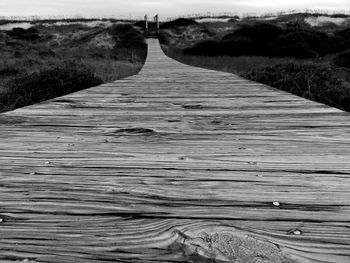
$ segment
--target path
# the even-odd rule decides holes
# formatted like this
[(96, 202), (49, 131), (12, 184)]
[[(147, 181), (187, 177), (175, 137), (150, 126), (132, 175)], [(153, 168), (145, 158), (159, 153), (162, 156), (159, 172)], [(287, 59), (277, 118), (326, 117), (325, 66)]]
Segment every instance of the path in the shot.
[[(150, 39), (148, 59), (144, 68), (138, 75), (0, 115), (0, 262), (132, 262), (204, 262), (196, 253), (208, 258), (222, 259), (235, 257), (234, 242), (268, 246), (276, 253), (300, 262), (322, 262), (343, 263), (350, 262), (350, 175), (350, 114), (243, 79), (234, 75), (187, 66), (169, 59), (162, 53), (157, 40)], [(260, 258), (262, 263), (266, 255), (254, 255)], [(279, 255), (271, 262), (281, 262)]]

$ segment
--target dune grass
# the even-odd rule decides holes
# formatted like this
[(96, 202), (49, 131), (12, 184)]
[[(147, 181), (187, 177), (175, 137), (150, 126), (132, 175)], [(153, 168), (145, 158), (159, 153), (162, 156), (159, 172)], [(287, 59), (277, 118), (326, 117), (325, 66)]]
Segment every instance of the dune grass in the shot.
[(184, 50), (184, 53), (188, 55), (207, 56), (215, 56), (226, 55), (235, 57), (238, 56), (256, 56), (279, 57), (310, 58), (318, 58), (326, 55), (343, 51), (349, 48), (349, 29), (337, 30), (331, 35), (309, 27), (303, 28), (299, 25), (284, 27), (279, 26), (264, 22), (264, 23), (259, 22), (254, 25), (243, 25), (234, 31), (223, 36), (222, 39), (211, 39), (199, 42)]
[[(283, 23), (279, 23), (279, 17), (270, 22), (263, 22), (250, 19), (247, 25), (244, 20), (234, 23), (227, 23), (227, 31), (223, 21), (219, 26), (222, 30), (214, 31), (216, 24), (211, 25), (211, 31), (215, 33), (208, 39), (202, 39), (194, 37), (189, 47), (179, 45), (177, 39), (180, 35), (168, 31), (162, 31), (160, 39), (164, 52), (169, 56), (183, 63), (195, 66), (237, 74), (243, 77), (283, 90), (287, 91), (299, 96), (335, 107), (345, 111), (350, 111), (350, 85), (349, 54), (350, 28), (342, 26), (335, 26), (330, 33), (328, 28), (313, 28), (305, 23), (301, 23), (304, 18), (296, 23), (291, 16), (290, 20), (284, 18)], [(181, 31), (187, 30), (182, 26)], [(174, 28), (174, 32), (180, 29)]]
[(109, 27), (102, 25), (94, 27), (88, 27), (80, 24), (43, 26), (39, 24), (27, 30), (23, 29), (14, 29), (10, 31), (0, 31), (0, 70), (0, 112), (6, 111), (35, 103), (82, 89), (123, 78), (132, 75), (137, 74), (143, 65), (147, 54), (147, 48), (143, 34), (129, 24), (119, 24)]
[(304, 61), (300, 60), (291, 58), (270, 58), (262, 56), (247, 56), (231, 57), (226, 55), (222, 56), (197, 56), (185, 55), (181, 49), (177, 49), (168, 45), (161, 45), (161, 46), (165, 54), (170, 57), (182, 63), (204, 68), (222, 71), (236, 74), (240, 75), (244, 75), (245, 73), (254, 69), (258, 66), (271, 66), (285, 62), (291, 62)]
[(172, 48), (166, 45), (161, 46), (166, 55), (182, 63), (195, 66), (237, 74), (245, 78), (265, 84), (291, 93), (296, 95), (328, 105), (346, 111), (350, 111), (350, 71), (334, 68), (326, 61), (310, 60), (291, 58), (272, 58), (261, 56), (241, 56), (237, 57), (221, 56), (192, 56), (186, 55), (180, 50)]

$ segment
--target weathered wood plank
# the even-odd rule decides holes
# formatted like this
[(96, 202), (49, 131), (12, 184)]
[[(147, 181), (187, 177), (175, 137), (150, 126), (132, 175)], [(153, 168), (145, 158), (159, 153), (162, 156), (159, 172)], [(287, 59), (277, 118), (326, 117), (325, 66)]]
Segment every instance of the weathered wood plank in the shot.
[(321, 262), (345, 263), (350, 261), (350, 175), (350, 114), (262, 85), (245, 80), (231, 74), (187, 66), (165, 57), (156, 40), (149, 40), (149, 52), (146, 65), (138, 75), (0, 115), (0, 262), (7, 262), (104, 262), (207, 262), (208, 258), (229, 262)]

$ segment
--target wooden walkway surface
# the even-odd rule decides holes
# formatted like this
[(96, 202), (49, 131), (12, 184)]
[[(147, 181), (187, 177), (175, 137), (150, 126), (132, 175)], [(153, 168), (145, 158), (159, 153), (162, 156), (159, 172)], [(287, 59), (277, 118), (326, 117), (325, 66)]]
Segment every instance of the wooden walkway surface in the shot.
[(269, 262), (319, 262), (350, 263), (350, 118), (348, 114), (230, 74), (186, 66), (168, 58), (162, 52), (156, 39), (149, 41), (149, 54), (144, 68), (138, 75), (0, 115), (0, 262), (85, 262)]

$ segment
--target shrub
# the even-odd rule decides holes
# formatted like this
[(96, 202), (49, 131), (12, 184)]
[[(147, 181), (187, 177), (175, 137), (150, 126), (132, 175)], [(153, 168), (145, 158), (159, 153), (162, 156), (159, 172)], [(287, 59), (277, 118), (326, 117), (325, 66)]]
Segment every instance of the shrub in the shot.
[(53, 57), (57, 54), (52, 50), (47, 48), (47, 49), (38, 50), (38, 55), (40, 58)]
[(333, 42), (333, 51), (336, 52), (340, 52), (345, 50), (350, 49), (350, 28), (348, 28), (341, 30), (337, 31), (334, 33)]
[(334, 33), (334, 35), (343, 39), (350, 39), (350, 28), (344, 28), (346, 29), (339, 30)]
[(239, 38), (233, 39), (226, 41), (222, 41), (221, 44), (222, 55), (236, 56), (249, 55), (261, 55), (265, 49), (265, 48), (261, 47), (259, 48), (253, 40), (248, 38), (241, 37)]
[(142, 60), (146, 57), (147, 53), (146, 54), (147, 46), (144, 36), (136, 29), (130, 24), (118, 24), (114, 25), (108, 29), (108, 33), (112, 36), (116, 44), (113, 50), (112, 54), (112, 58), (118, 60), (122, 60), (127, 59), (131, 61), (133, 60), (135, 56)]
[(234, 32), (224, 36), (222, 39), (224, 41), (231, 41), (232, 46), (231, 49), (237, 50), (233, 53), (231, 52), (226, 54), (228, 54), (237, 56), (242, 55), (267, 55), (272, 56), (273, 52), (272, 48), (274, 40), (284, 31), (279, 27), (271, 24), (265, 23), (259, 23), (252, 26), (248, 25), (243, 26)]
[(160, 25), (161, 30), (162, 29), (165, 29), (170, 28), (176, 26), (187, 26), (195, 24), (199, 24), (194, 20), (192, 19), (180, 18), (172, 21), (166, 22)]
[(325, 33), (314, 30), (308, 30), (296, 28), (283, 29), (272, 24), (264, 23), (260, 23), (253, 25), (245, 25), (234, 32), (226, 35), (219, 41), (215, 45), (221, 49), (217, 52), (210, 50), (214, 46), (212, 42), (207, 41), (203, 43), (195, 45), (185, 51), (185, 54), (194, 55), (200, 54), (202, 56), (206, 55), (211, 56), (218, 55), (241, 56), (247, 55), (252, 56), (284, 57), (307, 58), (311, 58), (320, 57), (330, 53), (338, 52), (339, 50), (350, 49), (350, 38), (347, 31), (339, 31), (334, 37), (330, 37)]
[(14, 76), (20, 73), (20, 70), (17, 68), (13, 66), (5, 64), (0, 67), (0, 78), (6, 78), (12, 76)]
[(144, 20), (139, 20), (141, 21), (136, 21), (138, 22), (134, 23), (134, 26), (138, 27), (145, 28), (146, 24)]
[(303, 49), (301, 52), (306, 56), (299, 55), (293, 51), (296, 49), (291, 49), (291, 54), (282, 54), (285, 56), (298, 57), (302, 58), (303, 57), (307, 58), (312, 57), (311, 54), (313, 54), (316, 56), (324, 56), (327, 52), (330, 46), (330, 40), (327, 34), (320, 32), (315, 31), (299, 30), (287, 30), (282, 34), (275, 40), (274, 45), (277, 49), (282, 48), (288, 48), (291, 46), (296, 46), (299, 50)]
[(144, 36), (130, 24), (118, 24), (112, 26), (108, 29), (108, 33), (114, 38), (117, 43), (118, 46), (130, 48), (145, 48), (146, 46)]
[(350, 49), (339, 54), (333, 58), (332, 63), (337, 66), (339, 67), (343, 67), (348, 68), (350, 69)]
[(319, 56), (318, 53), (314, 52), (303, 43), (295, 43), (297, 44), (292, 44), (288, 46), (284, 46), (276, 48), (274, 54), (274, 56), (281, 57), (285, 57), (304, 58), (315, 58)]
[(168, 44), (169, 42), (169, 38), (172, 36), (168, 35), (170, 34), (166, 32), (162, 30), (161, 30), (158, 35), (158, 39), (161, 44)]
[(271, 41), (280, 35), (283, 31), (280, 27), (271, 24), (265, 23), (259, 23), (252, 26), (246, 25), (240, 28), (234, 32), (223, 37), (223, 40), (232, 39), (232, 38), (241, 37), (245, 37), (256, 41), (260, 41), (269, 42)]
[(278, 64), (270, 67), (264, 67), (255, 69), (247, 73), (245, 77), (252, 80), (283, 90), (290, 92), (296, 95), (332, 106), (337, 107), (343, 110), (350, 111), (350, 105), (347, 103), (350, 97), (350, 89), (343, 84), (342, 81), (335, 77), (329, 67), (310, 63), (306, 63), (304, 64), (291, 62), (289, 63)]
[(7, 34), (8, 35), (14, 39), (21, 40), (32, 41), (36, 41), (40, 39), (40, 37), (37, 30), (33, 28), (26, 29), (20, 28), (14, 28), (11, 30), (6, 32)]
[(20, 107), (67, 94), (73, 92), (102, 84), (102, 80), (87, 69), (79, 69), (76, 65), (68, 64), (67, 65), (53, 68), (30, 74), (19, 76), (13, 79), (7, 83), (7, 93), (2, 96), (0, 102), (3, 106), (7, 106), (9, 108), (15, 108)]
[(224, 55), (233, 56), (247, 55), (256, 54), (260, 54), (261, 50), (257, 49), (255, 43), (251, 40), (247, 38), (239, 38), (223, 41), (208, 40), (198, 43), (191, 47), (184, 50), (184, 55), (211, 56), (220, 56)]
[(222, 52), (221, 48), (220, 47), (220, 42), (213, 40), (206, 40), (194, 45), (184, 50), (184, 54), (186, 55), (190, 55), (209, 56), (217, 56), (221, 54)]

